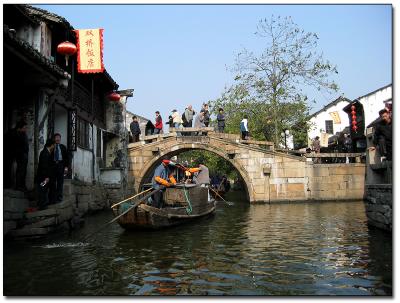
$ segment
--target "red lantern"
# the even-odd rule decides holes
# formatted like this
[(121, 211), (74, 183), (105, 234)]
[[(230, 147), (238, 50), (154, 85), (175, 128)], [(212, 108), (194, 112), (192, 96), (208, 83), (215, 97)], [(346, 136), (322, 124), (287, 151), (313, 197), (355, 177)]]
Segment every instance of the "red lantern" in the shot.
[(68, 58), (76, 53), (77, 49), (76, 45), (68, 41), (67, 41), (60, 43), (57, 47), (57, 52), (65, 56), (66, 64), (67, 67), (68, 65)]
[(113, 92), (109, 94), (108, 97), (109, 100), (115, 102), (119, 102), (121, 97), (120, 96), (118, 93), (114, 92)]
[(357, 126), (355, 125), (353, 125), (352, 129), (355, 131), (357, 131)]
[(354, 106), (356, 105), (352, 105), (351, 107), (352, 111), (354, 111), (356, 107)]
[(353, 116), (357, 114), (356, 113), (353, 109), (351, 112), (351, 113)]
[(353, 120), (356, 120), (356, 116), (354, 114), (352, 117)]
[(354, 119), (352, 122), (352, 125), (356, 125), (357, 123)]

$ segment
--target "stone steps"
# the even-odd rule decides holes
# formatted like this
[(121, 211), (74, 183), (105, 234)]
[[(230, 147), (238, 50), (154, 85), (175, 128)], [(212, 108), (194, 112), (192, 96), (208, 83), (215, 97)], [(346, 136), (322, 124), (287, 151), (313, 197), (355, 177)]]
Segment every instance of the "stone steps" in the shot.
[(5, 235), (18, 226), (23, 219), (24, 215), (24, 212), (28, 209), (29, 205), (29, 200), (25, 198), (24, 192), (8, 189), (4, 189), (3, 194), (3, 235)]
[(66, 222), (70, 222), (74, 216), (74, 209), (72, 200), (67, 200), (50, 206), (49, 205), (48, 209), (27, 213), (24, 214), (24, 225), (22, 228), (10, 230), (7, 234), (12, 237), (38, 237), (46, 235), (60, 227), (60, 226)]

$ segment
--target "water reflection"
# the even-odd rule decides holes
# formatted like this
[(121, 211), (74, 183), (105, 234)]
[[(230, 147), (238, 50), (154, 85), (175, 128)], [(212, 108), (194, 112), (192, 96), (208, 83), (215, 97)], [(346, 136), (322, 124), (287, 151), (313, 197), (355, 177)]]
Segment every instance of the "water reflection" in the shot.
[(215, 216), (166, 230), (150, 232), (128, 232), (115, 225), (103, 230), (87, 243), (72, 245), (110, 219), (112, 213), (103, 213), (90, 218), (85, 227), (70, 236), (64, 235), (55, 241), (47, 240), (42, 243), (21, 243), (6, 246), (4, 254), (5, 294), (34, 295), (261, 295), (391, 295), (392, 274), (392, 253), (391, 238), (378, 231), (368, 231), (363, 202), (343, 203), (256, 205), (251, 206), (238, 198), (233, 206), (220, 202)]

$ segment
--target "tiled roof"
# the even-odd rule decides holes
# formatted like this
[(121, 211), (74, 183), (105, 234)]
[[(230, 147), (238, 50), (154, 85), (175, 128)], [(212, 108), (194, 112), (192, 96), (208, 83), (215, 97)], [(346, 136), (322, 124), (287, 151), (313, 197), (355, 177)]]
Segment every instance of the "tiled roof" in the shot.
[(31, 58), (34, 62), (45, 68), (54, 74), (62, 78), (68, 77), (68, 73), (65, 71), (52, 61), (44, 56), (30, 45), (29, 43), (16, 37), (15, 33), (9, 29), (7, 25), (3, 25), (3, 34), (4, 44), (9, 45), (24, 53), (27, 57)]
[(371, 92), (365, 95), (361, 96), (357, 98), (355, 99), (357, 100), (361, 100), (359, 99), (364, 98), (373, 94), (374, 94), (379, 91), (387, 88), (392, 86), (391, 82), (390, 84), (386, 85)]
[(35, 7), (28, 5), (23, 5), (24, 9), (25, 8), (29, 15), (43, 20), (44, 19), (53, 22), (58, 23), (71, 30), (73, 29), (72, 25), (64, 18), (48, 11)]

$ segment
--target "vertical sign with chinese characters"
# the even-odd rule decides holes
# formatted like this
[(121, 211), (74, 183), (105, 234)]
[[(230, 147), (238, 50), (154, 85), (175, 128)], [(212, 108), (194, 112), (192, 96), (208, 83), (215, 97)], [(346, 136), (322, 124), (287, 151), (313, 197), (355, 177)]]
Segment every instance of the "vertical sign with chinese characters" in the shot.
[(76, 36), (77, 38), (78, 52), (77, 56), (78, 60), (78, 73), (99, 73), (104, 71), (103, 56), (103, 29), (82, 29), (80, 30), (75, 30)]

